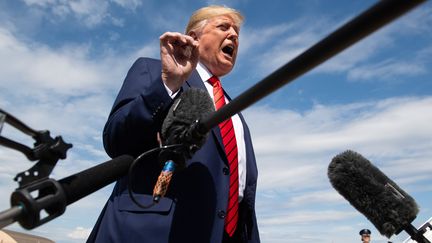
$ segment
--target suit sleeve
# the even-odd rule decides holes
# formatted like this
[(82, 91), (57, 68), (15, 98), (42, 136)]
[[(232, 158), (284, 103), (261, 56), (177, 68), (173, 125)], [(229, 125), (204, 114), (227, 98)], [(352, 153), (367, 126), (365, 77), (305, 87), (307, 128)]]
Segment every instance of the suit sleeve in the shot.
[(103, 132), (103, 141), (105, 149), (109, 156), (114, 157), (124, 154), (128, 154), (136, 156), (154, 147), (158, 146), (156, 135), (160, 128), (169, 108), (172, 103), (172, 99), (167, 93), (161, 79), (161, 71), (160, 62), (156, 60), (144, 58), (139, 58), (130, 69), (126, 77), (119, 93), (116, 99)]

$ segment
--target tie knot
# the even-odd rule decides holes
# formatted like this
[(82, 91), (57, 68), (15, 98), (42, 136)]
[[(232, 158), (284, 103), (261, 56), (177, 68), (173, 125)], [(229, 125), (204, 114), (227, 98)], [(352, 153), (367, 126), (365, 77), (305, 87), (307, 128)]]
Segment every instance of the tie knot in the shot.
[(210, 84), (214, 87), (217, 86), (221, 86), (220, 81), (218, 78), (219, 77), (213, 76), (210, 78), (208, 79), (210, 80), (208, 80)]

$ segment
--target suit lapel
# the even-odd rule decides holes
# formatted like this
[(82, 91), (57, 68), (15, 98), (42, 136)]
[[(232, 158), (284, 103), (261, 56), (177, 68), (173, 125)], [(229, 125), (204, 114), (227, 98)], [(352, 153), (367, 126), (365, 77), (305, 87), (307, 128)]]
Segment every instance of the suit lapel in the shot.
[(192, 87), (198, 88), (206, 90), (204, 83), (201, 79), (197, 71), (195, 70), (194, 70), (188, 80), (184, 83), (182, 87), (184, 91)]

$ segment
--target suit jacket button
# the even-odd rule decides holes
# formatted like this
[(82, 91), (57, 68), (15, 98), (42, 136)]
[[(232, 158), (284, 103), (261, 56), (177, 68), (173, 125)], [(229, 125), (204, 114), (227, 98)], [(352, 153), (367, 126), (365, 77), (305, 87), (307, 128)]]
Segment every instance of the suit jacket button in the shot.
[(222, 219), (224, 219), (226, 216), (226, 212), (222, 210), (219, 210), (217, 213), (218, 217)]
[(225, 175), (229, 175), (229, 168), (228, 167), (224, 167), (223, 170), (223, 174)]

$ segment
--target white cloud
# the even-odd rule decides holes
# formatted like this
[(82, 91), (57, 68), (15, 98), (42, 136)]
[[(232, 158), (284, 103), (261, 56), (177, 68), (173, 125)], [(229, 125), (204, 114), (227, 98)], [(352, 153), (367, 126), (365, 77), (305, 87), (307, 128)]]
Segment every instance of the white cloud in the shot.
[(120, 87), (128, 69), (134, 60), (140, 56), (155, 56), (158, 52), (158, 46), (156, 42), (152, 42), (129, 52), (119, 53), (109, 50), (95, 58), (90, 55), (91, 44), (74, 45), (68, 44), (55, 48), (42, 44), (17, 37), (14, 32), (0, 26), (0, 75), (5, 78), (0, 83), (2, 93), (1, 102), (2, 108), (11, 113), (32, 127), (44, 127), (63, 132), (78, 138), (75, 126), (79, 125), (81, 130), (91, 138), (100, 136), (100, 131), (94, 131), (94, 124), (103, 124), (113, 102), (113, 98)]
[(400, 60), (394, 58), (388, 59), (374, 63), (366, 63), (354, 66), (347, 71), (347, 76), (348, 80), (358, 81), (356, 80), (375, 81), (381, 80), (397, 82), (403, 78), (410, 77), (427, 74), (429, 71), (430, 62), (430, 57), (432, 53), (432, 46), (427, 46), (427, 47), (417, 50), (407, 57)]
[[(176, 31), (183, 32), (186, 23), (191, 11), (185, 12), (185, 8), (189, 7), (188, 4), (180, 4), (182, 3), (170, 4), (160, 3), (156, 4), (152, 1), (136, 0), (71, 0), (67, 1), (63, 0), (44, 0), (40, 1), (30, 0), (23, 0), (27, 6), (33, 8), (28, 14), (27, 18), (33, 18), (38, 21), (45, 21), (45, 18), (54, 23), (61, 23), (67, 21), (79, 24), (91, 29), (102, 26), (111, 25), (124, 28), (126, 24), (126, 17), (121, 17), (121, 13), (117, 9), (125, 10), (134, 14), (141, 14), (137, 11), (143, 11), (142, 18), (146, 19), (149, 27), (160, 30), (168, 31)], [(19, 18), (11, 22), (22, 22)], [(35, 23), (26, 23), (30, 26)]]
[(421, 50), (417, 53), (416, 59), (421, 62), (424, 63), (429, 63), (431, 62), (430, 58), (432, 55), (432, 46), (429, 46)]
[[(37, 7), (50, 17), (51, 21), (63, 21), (66, 17), (71, 16), (78, 20), (87, 27), (92, 28), (108, 21), (113, 24), (119, 26), (117, 25), (123, 21), (118, 18), (111, 16), (110, 11), (110, 2), (103, 0), (73, 0), (69, 1), (59, 0), (46, 0), (40, 1), (28, 0), (24, 0), (25, 4), (31, 7)], [(115, 2), (120, 6), (126, 8), (131, 8), (133, 9), (139, 6), (139, 1), (123, 1), (119, 0)]]
[(248, 26), (246, 21), (245, 27), (242, 30), (240, 36), (240, 54), (239, 58), (244, 58), (248, 57), (261, 72), (267, 73), (281, 66), (299, 54), (319, 39), (332, 24), (327, 19), (314, 16), (314, 20), (306, 18), (302, 18), (295, 21), (274, 26), (266, 26), (258, 28)]
[(0, 74), (7, 79), (0, 84), (5, 89), (16, 87), (16, 91), (30, 91), (41, 90), (49, 91), (60, 94), (77, 95), (81, 95), (99, 90), (102, 91), (112, 89), (115, 84), (106, 82), (117, 77), (117, 80), (121, 80), (121, 72), (125, 69), (124, 64), (120, 65), (122, 59), (104, 59), (99, 64), (89, 60), (88, 55), (88, 46), (84, 45), (78, 46), (65, 46), (60, 49), (54, 50), (44, 45), (36, 43), (27, 43), (19, 40), (9, 31), (0, 27)]
[(337, 210), (332, 211), (298, 211), (291, 213), (279, 213), (270, 217), (262, 217), (260, 220), (260, 224), (262, 225), (274, 227), (280, 225), (292, 225), (308, 223), (309, 224), (315, 222), (324, 222), (329, 221), (342, 220), (354, 217), (358, 215), (357, 213), (352, 211), (348, 212), (341, 211)]
[(109, 5), (108, 2), (100, 0), (80, 0), (76, 1), (68, 1), (68, 6), (72, 11), (78, 19), (82, 19), (85, 24), (90, 27), (100, 24), (105, 18), (109, 16), (108, 13), (108, 9)]
[(231, 7), (242, 3), (247, 3), (250, 1), (248, 0), (232, 0), (228, 1), (220, 0), (207, 0), (207, 5), (226, 5), (227, 1), (229, 5), (227, 6)]
[(402, 61), (387, 60), (382, 62), (374, 64), (368, 65), (364, 65), (357, 67), (355, 67), (348, 72), (348, 79), (353, 80), (368, 80), (372, 81), (381, 80), (397, 80), (401, 77), (408, 77), (426, 73), (427, 71), (426, 67), (425, 67), (419, 63)]
[(396, 32), (413, 34), (430, 35), (430, 27), (432, 24), (432, 6), (429, 4), (423, 4), (418, 6), (418, 7), (401, 18), (394, 23), (395, 26), (394, 31)]
[(67, 236), (73, 239), (77, 239), (86, 240), (90, 234), (91, 230), (92, 229), (85, 228), (78, 226), (71, 232), (67, 234)]
[(269, 41), (280, 36), (284, 34), (288, 31), (295, 27), (295, 23), (284, 23), (278, 25), (269, 27), (261, 28), (252, 28), (247, 25), (241, 29), (240, 36), (240, 49), (239, 51), (240, 55), (247, 52), (252, 48), (255, 48), (260, 45), (265, 44)]
[(425, 98), (395, 98), (374, 102), (358, 103), (330, 106), (316, 105), (312, 110), (301, 113), (285, 110), (279, 110), (266, 107), (257, 107), (246, 113), (253, 122), (251, 126), (254, 130), (255, 143), (259, 154), (297, 153), (306, 151), (323, 152), (343, 147), (361, 147), (370, 149), (379, 153), (375, 149), (379, 143), (382, 154), (387, 147), (392, 148), (403, 141), (417, 141), (427, 139), (428, 134), (432, 132), (428, 122), (432, 118), (428, 111), (432, 102), (432, 98)]
[(338, 203), (342, 201), (342, 196), (341, 196), (334, 190), (316, 190), (318, 191), (308, 192), (303, 192), (299, 194), (301, 195), (296, 196), (295, 194), (291, 196), (286, 204), (286, 206), (291, 207), (302, 207), (308, 205), (331, 203)]
[[(432, 148), (430, 141), (432, 134), (431, 119), (432, 96), (425, 97), (405, 97), (340, 105), (316, 105), (310, 110), (300, 113), (295, 111), (265, 107), (254, 107), (247, 110), (244, 114), (251, 130), (259, 171), (259, 177), (257, 197), (257, 211), (262, 239), (274, 242), (284, 242), (280, 240), (296, 236), (296, 242), (310, 242), (313, 236), (307, 229), (308, 227), (325, 235), (330, 233), (319, 229), (320, 223), (329, 227), (339, 236), (337, 242), (353, 238), (342, 228), (337, 229), (331, 228), (345, 222), (350, 229), (354, 229), (353, 222), (366, 222), (365, 218), (350, 206), (348, 202), (333, 189), (327, 177), (327, 167), (333, 157), (348, 148), (361, 153), (389, 177), (397, 183), (414, 198), (422, 198), (425, 194), (430, 193), (432, 188), (421, 186), (430, 183)], [(311, 212), (316, 207), (321, 210)]]
[[(115, 26), (120, 27), (124, 27), (125, 25), (125, 20), (120, 18), (112, 17), (111, 15), (112, 24)], [(112, 38), (109, 39), (113, 40)]]
[[(432, 8), (429, 6), (421, 6), (414, 11), (403, 16), (399, 19), (391, 23), (350, 47), (338, 55), (329, 60), (316, 70), (318, 72), (348, 72), (348, 78), (354, 80), (370, 80), (374, 81), (382, 79), (386, 80), (399, 77), (400, 75), (407, 76), (412, 76), (425, 73), (427, 69), (423, 66), (425, 61), (418, 57), (412, 58), (413, 54), (409, 57), (410, 61), (380, 60), (375, 60), (382, 52), (395, 46), (395, 42), (400, 37), (404, 37), (408, 36), (413, 40), (419, 36), (424, 37), (432, 22)], [(417, 55), (421, 54), (424, 50), (419, 50)]]
[[(426, 73), (425, 61), (420, 58), (411, 58), (407, 61), (379, 60), (380, 54), (394, 47), (399, 37), (409, 36), (414, 39), (418, 36), (429, 36), (429, 27), (432, 20), (432, 8), (427, 6), (407, 15), (361, 40), (316, 68), (312, 73), (346, 73), (351, 80), (361, 80), (365, 79), (376, 81), (377, 77), (382, 77), (387, 80), (400, 75), (411, 76)], [(240, 58), (244, 56), (255, 56), (254, 65), (258, 67), (259, 71), (266, 74), (290, 61), (339, 27), (348, 22), (354, 16), (350, 16), (339, 22), (335, 22), (326, 17), (310, 16), (295, 21), (289, 24), (285, 24), (260, 28), (252, 28), (247, 25), (242, 35)], [(421, 50), (417, 53), (425, 52), (429, 54), (426, 50)]]
[(124, 8), (134, 10), (138, 7), (142, 5), (143, 4), (142, 0), (114, 0), (112, 1)]
[[(56, 48), (19, 38), (7, 29), (0, 27), (0, 76), (5, 77), (0, 84), (0, 88), (2, 92), (0, 99), (1, 108), (7, 111), (32, 128), (38, 130), (49, 130), (53, 137), (61, 135), (65, 141), (74, 145), (67, 155), (67, 159), (59, 161), (52, 174), (52, 178), (60, 179), (106, 161), (108, 157), (103, 150), (102, 145), (101, 132), (117, 92), (129, 67), (138, 56), (137, 52), (144, 55), (152, 55), (159, 47), (152, 42), (149, 46), (144, 46), (130, 52), (121, 54), (110, 52), (100, 55), (94, 60), (90, 55), (88, 45), (64, 45)], [(33, 165), (21, 153), (4, 147), (0, 147), (0, 160), (5, 164), (0, 169), (0, 190), (5, 197), (0, 201), (1, 209), (9, 208), (9, 195), (19, 185), (11, 179), (18, 173), (29, 168)], [(84, 209), (93, 211), (77, 221), (86, 221), (85, 224), (93, 224), (107, 198), (108, 191), (104, 189), (102, 193), (94, 193), (99, 197), (91, 196), (70, 206), (65, 214), (53, 223), (47, 224), (47, 228), (53, 227), (57, 228), (60, 221), (69, 226), (66, 219), (70, 219), (81, 213)], [(3, 128), (1, 135), (31, 147), (34, 141), (7, 124)], [(56, 238), (61, 239), (65, 237), (65, 233)], [(52, 231), (43, 235), (52, 235)]]
[(55, 0), (23, 0), (27, 5), (32, 6), (30, 5), (35, 5), (44, 6), (44, 7), (48, 5), (53, 4), (57, 1)]
[(362, 63), (377, 55), (379, 51), (392, 46), (393, 44), (393, 39), (389, 36), (391, 32), (381, 30), (381, 31), (363, 39), (356, 43), (337, 55), (333, 57), (323, 64), (317, 68), (316, 72), (324, 72), (329, 73), (336, 72), (336, 73), (348, 71), (349, 70), (357, 65)]

